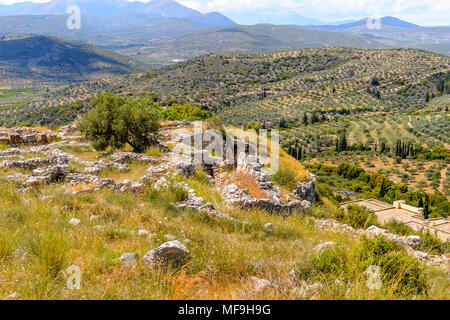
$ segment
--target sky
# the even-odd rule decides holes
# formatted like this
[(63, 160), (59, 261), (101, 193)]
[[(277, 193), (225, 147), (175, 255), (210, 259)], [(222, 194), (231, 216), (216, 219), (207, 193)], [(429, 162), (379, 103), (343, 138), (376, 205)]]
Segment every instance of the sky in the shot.
[[(233, 16), (250, 16), (255, 9), (261, 12), (278, 12), (293, 11), (301, 15), (324, 21), (337, 21), (341, 20), (363, 18), (369, 16), (395, 16), (410, 22), (426, 26), (437, 25), (450, 25), (450, 0), (177, 0), (182, 4), (202, 12), (209, 12), (216, 11), (226, 15), (233, 19)], [(7, 4), (21, 2), (26, 0), (0, 0), (0, 4)], [(31, 0), (34, 2), (48, 2), (45, 0)], [(244, 21), (236, 21), (242, 23)]]

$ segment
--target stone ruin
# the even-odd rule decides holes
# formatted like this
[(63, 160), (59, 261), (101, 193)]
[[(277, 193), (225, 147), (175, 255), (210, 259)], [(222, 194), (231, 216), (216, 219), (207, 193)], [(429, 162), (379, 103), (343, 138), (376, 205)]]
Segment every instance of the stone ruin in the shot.
[(22, 128), (0, 129), (0, 143), (5, 144), (9, 146), (32, 145), (40, 145), (47, 144), (51, 142), (58, 136), (54, 133), (49, 131), (36, 130), (38, 129), (24, 127)]
[[(310, 180), (299, 185), (297, 189), (292, 191), (291, 198), (285, 203), (282, 199), (281, 191), (262, 170), (263, 166), (258, 157), (249, 155), (252, 150), (252, 146), (246, 142), (238, 148), (237, 144), (242, 142), (235, 140), (232, 150), (237, 157), (237, 150), (245, 150), (239, 155), (238, 165), (229, 164), (221, 158), (213, 156), (206, 148), (209, 144), (204, 142), (199, 148), (194, 149), (180, 157), (173, 157), (168, 148), (161, 144), (160, 148), (165, 151), (160, 157), (156, 157), (130, 152), (102, 153), (97, 161), (87, 161), (58, 149), (58, 145), (82, 145), (78, 142), (62, 139), (61, 142), (31, 148), (27, 150), (19, 148), (11, 148), (0, 151), (0, 157), (22, 157), (27, 153), (43, 153), (46, 157), (20, 160), (4, 160), (0, 162), (0, 167), (19, 168), (32, 171), (31, 176), (19, 173), (9, 177), (23, 182), (23, 188), (30, 188), (62, 180), (72, 189), (72, 193), (95, 191), (105, 187), (112, 188), (125, 192), (142, 193), (143, 183), (152, 183), (157, 181), (168, 174), (187, 176), (195, 173), (199, 167), (194, 164), (194, 159), (199, 158), (203, 160), (201, 165), (208, 176), (211, 183), (215, 185), (224, 197), (225, 202), (231, 206), (239, 206), (243, 208), (257, 208), (284, 214), (294, 211), (303, 212), (310, 210), (316, 198), (315, 180), (312, 174)], [(259, 187), (268, 196), (261, 199), (254, 199), (247, 191), (225, 181), (219, 169), (230, 166), (237, 172), (243, 172), (254, 177)], [(118, 183), (110, 179), (97, 176), (103, 169), (113, 168), (121, 172), (129, 172), (129, 165), (133, 162), (142, 162), (150, 165), (145, 175), (135, 182), (129, 181)], [(176, 145), (185, 142), (191, 143), (197, 138), (194, 133), (167, 132), (168, 128), (181, 128), (187, 125), (183, 122), (176, 122), (162, 128), (162, 133), (165, 137), (165, 142)], [(186, 201), (182, 205), (218, 216), (225, 216), (215, 210), (212, 206), (197, 198), (191, 193), (194, 191), (184, 186), (188, 191), (190, 198)], [(61, 128), (58, 134), (50, 133), (51, 136), (66, 136), (77, 132), (74, 125)], [(68, 172), (67, 168), (71, 159), (86, 167), (79, 172)], [(31, 132), (29, 128), (25, 128), (18, 132), (22, 134)], [(224, 146), (223, 154), (227, 153), (227, 146)]]
[(299, 195), (293, 192), (292, 197), (302, 199), (300, 200), (291, 200), (285, 204), (281, 198), (282, 194), (280, 188), (270, 181), (268, 175), (262, 171), (263, 166), (258, 157), (242, 153), (239, 157), (237, 172), (242, 172), (255, 178), (260, 189), (264, 191), (267, 196), (262, 199), (257, 199), (252, 197), (247, 190), (243, 190), (234, 184), (228, 184), (227, 180), (222, 180), (226, 174), (215, 173), (220, 177), (221, 190), (226, 202), (232, 205), (237, 205), (243, 208), (257, 208), (266, 210), (270, 212), (287, 213), (294, 211), (307, 212), (311, 209), (316, 197), (315, 182), (314, 180), (299, 184), (298, 190), (309, 190)]
[[(309, 174), (309, 180), (301, 183), (297, 187), (290, 196), (295, 199), (284, 203), (281, 197), (281, 190), (273, 182), (269, 180), (269, 176), (262, 171), (263, 165), (258, 157), (251, 155), (255, 153), (254, 147), (250, 144), (235, 140), (230, 148), (224, 143), (223, 148), (223, 155), (225, 155), (228, 149), (233, 151), (234, 155), (234, 159), (238, 159), (237, 164), (230, 164), (219, 157), (212, 156), (208, 150), (205, 150), (215, 139), (214, 135), (208, 139), (202, 139), (203, 132), (195, 133), (188, 132), (188, 133), (172, 135), (171, 140), (175, 143), (183, 143), (189, 146), (195, 145), (194, 140), (202, 141), (201, 150), (195, 149), (189, 152), (179, 159), (175, 166), (179, 169), (179, 174), (184, 175), (192, 174), (196, 169), (194, 162), (194, 158), (203, 159), (202, 167), (209, 176), (210, 180), (218, 187), (225, 200), (228, 204), (245, 208), (257, 208), (278, 213), (305, 212), (310, 210), (317, 197), (315, 185), (316, 179), (312, 174)], [(243, 172), (255, 178), (259, 187), (267, 196), (262, 199), (253, 198), (248, 192), (248, 190), (243, 190), (234, 184), (230, 183), (224, 179), (226, 174), (221, 174), (219, 168), (234, 168), (238, 172)], [(245, 144), (238, 147), (239, 142)], [(238, 155), (238, 150), (244, 150)]]

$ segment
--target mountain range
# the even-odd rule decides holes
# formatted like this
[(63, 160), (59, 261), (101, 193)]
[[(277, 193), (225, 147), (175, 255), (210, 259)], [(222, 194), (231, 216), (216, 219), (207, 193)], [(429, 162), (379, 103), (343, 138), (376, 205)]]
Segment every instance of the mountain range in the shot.
[(317, 30), (340, 32), (357, 35), (380, 42), (393, 47), (402, 47), (424, 49), (448, 55), (450, 54), (450, 28), (445, 26), (439, 27), (424, 27), (390, 16), (380, 18), (380, 23), (379, 28), (375, 27), (369, 27), (367, 18), (352, 22), (338, 25), (327, 25), (307, 26), (310, 28)]
[(44, 3), (36, 3), (28, 2), (20, 3), (10, 6), (3, 6), (0, 10), (0, 15), (66, 15), (67, 8), (71, 5), (78, 5), (83, 16), (90, 16), (103, 17), (127, 14), (132, 15), (139, 14), (156, 15), (162, 17), (183, 19), (210, 26), (220, 26), (234, 24), (234, 22), (223, 15), (219, 13), (215, 12), (204, 14), (184, 6), (177, 2), (172, 0), (153, 0), (146, 3), (138, 1), (132, 2), (121, 0), (54, 0)]
[[(130, 2), (123, 0), (53, 0), (46, 3), (25, 2), (7, 6), (0, 6), (0, 39), (18, 35), (42, 35), (102, 47), (155, 68), (208, 53), (238, 52), (253, 53), (319, 47), (342, 46), (367, 49), (414, 48), (450, 55), (450, 27), (424, 27), (393, 17), (382, 17), (379, 29), (368, 28), (366, 19), (325, 24), (321, 21), (302, 16), (292, 11), (280, 11), (269, 14), (261, 10), (255, 10), (252, 20), (247, 19), (246, 25), (235, 24), (232, 20), (217, 12), (204, 14), (171, 0), (153, 0), (146, 3), (138, 1)], [(81, 8), (81, 30), (70, 30), (66, 27), (67, 7), (74, 4)], [(251, 25), (257, 21), (266, 21), (271, 23)]]

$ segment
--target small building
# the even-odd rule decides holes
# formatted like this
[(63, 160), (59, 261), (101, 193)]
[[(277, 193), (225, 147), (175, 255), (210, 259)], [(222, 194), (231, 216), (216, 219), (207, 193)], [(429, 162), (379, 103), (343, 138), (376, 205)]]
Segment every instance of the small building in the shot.
[(359, 205), (367, 208), (373, 211), (381, 223), (386, 223), (392, 220), (404, 223), (406, 225), (417, 231), (424, 230), (424, 231), (429, 230), (431, 233), (435, 234), (444, 241), (450, 241), (450, 222), (448, 219), (442, 218), (429, 219), (427, 220), (423, 218), (423, 209), (408, 205), (405, 200), (395, 201), (393, 205), (374, 199), (361, 199), (358, 200), (342, 203), (341, 207), (345, 208), (353, 204)]

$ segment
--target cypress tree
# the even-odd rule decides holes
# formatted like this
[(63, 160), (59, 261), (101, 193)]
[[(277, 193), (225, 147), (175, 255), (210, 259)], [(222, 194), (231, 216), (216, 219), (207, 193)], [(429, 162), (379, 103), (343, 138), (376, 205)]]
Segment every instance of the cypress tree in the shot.
[(420, 206), (418, 207), (423, 209), (424, 205), (423, 203), (423, 199), (424, 198), (420, 197), (418, 206)]
[(307, 125), (308, 123), (308, 118), (306, 112), (304, 112), (303, 115), (303, 124)]
[(423, 214), (423, 218), (427, 220), (428, 220), (429, 216), (429, 200), (427, 195), (426, 194), (425, 198)]

